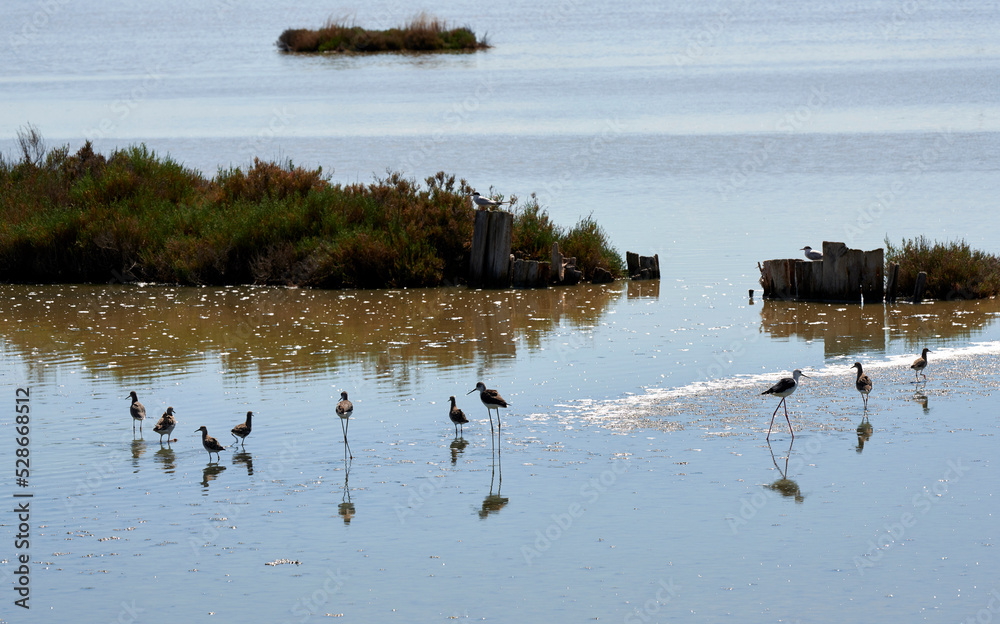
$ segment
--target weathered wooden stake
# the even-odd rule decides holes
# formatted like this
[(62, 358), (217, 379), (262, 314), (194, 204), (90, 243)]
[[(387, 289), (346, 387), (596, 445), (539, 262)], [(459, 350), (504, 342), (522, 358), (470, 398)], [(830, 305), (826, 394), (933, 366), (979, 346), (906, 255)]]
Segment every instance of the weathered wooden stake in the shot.
[(506, 288), (510, 283), (510, 254), (512, 234), (513, 216), (508, 212), (479, 210), (475, 215), (472, 245), (470, 253), (469, 282), (473, 287)]
[(761, 270), (761, 284), (766, 298), (820, 301), (861, 302), (863, 297), (866, 302), (881, 302), (884, 296), (883, 277), (884, 251), (880, 249), (865, 252), (848, 248), (843, 243), (823, 241), (823, 261), (807, 261), (796, 259), (780, 259), (764, 261), (763, 266), (758, 265)]
[(912, 303), (917, 304), (921, 302), (926, 288), (927, 273), (923, 271), (920, 271), (917, 276), (912, 301)]
[(896, 292), (899, 268), (899, 263), (890, 263), (888, 271), (886, 287), (886, 301), (893, 305), (896, 301)]

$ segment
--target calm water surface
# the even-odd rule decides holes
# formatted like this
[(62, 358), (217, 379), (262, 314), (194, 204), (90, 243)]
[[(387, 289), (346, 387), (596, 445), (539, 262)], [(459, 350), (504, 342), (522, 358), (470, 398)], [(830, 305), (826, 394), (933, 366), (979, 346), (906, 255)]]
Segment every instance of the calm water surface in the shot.
[[(948, 622), (987, 617), (1000, 577), (996, 545), (998, 303), (994, 301), (887, 307), (748, 301), (758, 262), (836, 239), (864, 249), (922, 234), (1000, 253), (1000, 222), (991, 208), (1000, 194), (997, 13), (991, 3), (573, 2), (559, 4), (446, 2), (434, 14), (489, 34), (495, 48), (479, 55), (314, 58), (279, 55), (272, 44), (285, 27), (312, 27), (341, 12), (368, 26), (389, 27), (411, 16), (412, 9), (383, 1), (341, 8), (324, 3), (139, 3), (123, 0), (99, 4), (16, 2), (0, 8), (0, 152), (12, 154), (17, 127), (34, 122), (52, 145), (94, 143), (105, 151), (139, 142), (209, 174), (262, 157), (321, 167), (337, 182), (367, 181), (391, 168), (418, 179), (445, 169), (483, 190), (538, 197), (556, 221), (568, 225), (592, 213), (619, 249), (661, 254), (662, 282), (528, 292), (475, 292), (460, 288), (374, 292), (124, 285), (0, 287), (0, 370), (10, 402), (19, 385), (32, 391), (32, 611), (23, 614), (2, 591), (1, 621), (210, 621), (308, 622), (335, 615), (353, 622), (480, 620), (503, 622), (567, 621), (836, 622), (905, 617), (906, 621)], [(764, 438), (775, 401), (758, 393), (796, 366), (811, 376), (787, 402), (797, 433), (793, 445), (779, 414), (769, 447)], [(251, 408), (257, 417), (247, 444), (210, 463), (193, 430), (203, 424), (222, 441)], [(499, 456), (493, 452), (485, 410), (468, 391), (481, 379), (508, 399)], [(333, 406), (343, 388), (356, 404), (349, 432), (354, 459), (348, 461)], [(852, 362), (861, 360), (876, 382), (866, 420), (853, 386)], [(127, 413), (127, 392), (135, 389), (152, 417), (134, 438)], [(152, 422), (170, 405), (178, 412), (175, 441), (160, 446)], [(927, 383), (915, 384), (908, 365), (924, 345), (933, 349)], [(445, 413), (452, 394), (472, 420), (458, 440)], [(9, 588), (14, 525), (5, 517), (0, 573)], [(12, 414), (4, 412), (0, 458), (13, 464)]]
[[(266, 288), (179, 288), (137, 285), (49, 287), (9, 286), (0, 289), (3, 378), (32, 390), (35, 531), (34, 622), (85, 610), (96, 621), (113, 621), (126, 605), (144, 609), (149, 621), (217, 615), (293, 622), (340, 614), (352, 621), (428, 621), (455, 617), (499, 621), (651, 618), (832, 621), (898, 611), (903, 600), (929, 622), (983, 609), (1000, 569), (991, 554), (995, 537), (995, 397), (1000, 349), (997, 302), (963, 302), (894, 308), (736, 301), (716, 292), (702, 302), (698, 320), (688, 319), (680, 287), (634, 285), (484, 293), (462, 289), (333, 292)], [(771, 401), (758, 396), (790, 357), (813, 377), (788, 403), (799, 433), (793, 443), (778, 421), (769, 447), (764, 439)], [(501, 389), (513, 407), (505, 412), (500, 454), (493, 454), (483, 407), (465, 394), (479, 378)], [(133, 388), (154, 417), (173, 405), (180, 419), (172, 443), (160, 445), (148, 419), (140, 436), (131, 434), (126, 393)], [(223, 441), (249, 408), (256, 417), (244, 450), (234, 446), (210, 463), (193, 430), (202, 424)], [(858, 357), (875, 380), (866, 441), (856, 430), (865, 424), (848, 365)], [(355, 458), (348, 461), (333, 406), (343, 387), (356, 406), (349, 433)], [(914, 384), (907, 365), (919, 343), (935, 350), (927, 384)], [(458, 439), (446, 417), (448, 395), (456, 395), (472, 421)], [(929, 596), (927, 586), (952, 588)]]

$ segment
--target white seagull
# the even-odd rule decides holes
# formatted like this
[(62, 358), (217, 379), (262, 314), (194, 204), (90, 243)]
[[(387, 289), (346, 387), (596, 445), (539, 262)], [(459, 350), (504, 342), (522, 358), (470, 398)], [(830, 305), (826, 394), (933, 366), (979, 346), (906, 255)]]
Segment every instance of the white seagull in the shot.
[(476, 191), (472, 193), (472, 199), (473, 203), (476, 208), (494, 208), (502, 206), (505, 202), (493, 200), (483, 197)]
[(805, 257), (810, 260), (815, 261), (822, 260), (823, 256), (822, 252), (817, 251), (813, 250), (810, 246), (806, 246), (802, 249), (805, 253)]

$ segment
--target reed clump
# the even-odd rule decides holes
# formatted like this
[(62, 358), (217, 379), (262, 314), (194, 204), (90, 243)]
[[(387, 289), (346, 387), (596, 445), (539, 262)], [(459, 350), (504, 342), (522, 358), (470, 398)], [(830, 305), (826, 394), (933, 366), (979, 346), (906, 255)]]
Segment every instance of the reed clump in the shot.
[(553, 223), (546, 211), (539, 206), (536, 196), (532, 196), (524, 206), (515, 210), (512, 239), (512, 250), (525, 260), (550, 261), (552, 244), (557, 242), (563, 257), (577, 257), (577, 266), (588, 280), (599, 266), (617, 277), (624, 275), (625, 267), (621, 254), (609, 242), (606, 232), (589, 215), (567, 230)]
[(286, 52), (309, 53), (368, 53), (391, 52), (456, 52), (481, 50), (491, 47), (485, 37), (479, 39), (469, 27), (452, 28), (444, 20), (421, 13), (402, 26), (385, 30), (371, 30), (363, 28), (346, 19), (330, 19), (320, 29), (288, 29), (281, 33), (276, 43), (279, 49)]
[(893, 245), (886, 236), (886, 262), (899, 263), (899, 273), (897, 287), (898, 292), (912, 292), (919, 272), (927, 272), (926, 297), (941, 300), (984, 298), (1000, 295), (1000, 257), (978, 250), (973, 250), (965, 240), (946, 242), (929, 241), (924, 235), (913, 239), (904, 239), (899, 246)]
[[(425, 180), (425, 187), (392, 171), (368, 184), (335, 185), (318, 169), (256, 160), (249, 169), (229, 168), (209, 178), (141, 145), (120, 149), (107, 156), (95, 152), (88, 141), (74, 155), (65, 147), (37, 153), (27, 135), (27, 148), (16, 162), (0, 158), (0, 281), (24, 283), (69, 283), (129, 280), (195, 285), (266, 284), (340, 288), (424, 287), (465, 281), (474, 216), (467, 182), (441, 172)], [(590, 219), (564, 234), (535, 202), (514, 228), (514, 251), (539, 255), (557, 239), (566, 251), (609, 267), (622, 262)]]

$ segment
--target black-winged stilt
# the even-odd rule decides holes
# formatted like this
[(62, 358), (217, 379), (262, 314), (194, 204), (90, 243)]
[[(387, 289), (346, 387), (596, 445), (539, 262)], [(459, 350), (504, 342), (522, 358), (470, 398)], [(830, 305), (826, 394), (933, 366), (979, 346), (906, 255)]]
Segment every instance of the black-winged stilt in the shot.
[(777, 410), (783, 405), (785, 405), (785, 414), (786, 418), (792, 438), (794, 439), (794, 433), (792, 429), (788, 415), (785, 399), (795, 391), (799, 385), (798, 381), (800, 377), (810, 378), (806, 375), (804, 375), (800, 369), (794, 369), (792, 377), (783, 378), (760, 395), (765, 395), (770, 394), (781, 397), (781, 400), (773, 413), (771, 422), (767, 436), (768, 440)]
[(160, 442), (162, 445), (162, 436), (167, 434), (169, 443), (169, 437), (176, 425), (177, 421), (174, 415), (174, 407), (168, 407), (166, 411), (157, 422), (153, 429), (154, 433), (160, 434)]
[(142, 421), (145, 419), (146, 413), (145, 407), (138, 401), (136, 392), (131, 390), (129, 398), (130, 398), (132, 402), (130, 408), (130, 413), (133, 420), (133, 432), (135, 432), (135, 422), (139, 421), (139, 430), (141, 435)]
[(919, 377), (923, 376), (926, 381), (926, 377), (923, 373), (923, 370), (927, 367), (928, 361), (927, 354), (931, 351), (925, 347), (922, 351), (921, 356), (915, 360), (911, 365), (911, 369), (915, 370), (915, 376), (916, 382), (919, 382)]
[(341, 399), (338, 403), (335, 410), (337, 415), (341, 418), (342, 428), (344, 436), (345, 447), (350, 458), (353, 459), (353, 456), (350, 450), (347, 434), (349, 423), (349, 419), (353, 412), (353, 404), (348, 398), (348, 393), (345, 391), (341, 391)]
[(241, 446), (247, 436), (250, 435), (252, 428), (252, 418), (253, 414), (252, 411), (248, 411), (246, 415), (246, 422), (237, 425), (231, 430), (231, 434), (236, 438), (238, 442), (241, 442)]
[(862, 396), (864, 404), (864, 410), (867, 411), (867, 404), (868, 396), (872, 389), (873, 385), (871, 378), (866, 374), (863, 373), (861, 362), (857, 362), (851, 367), (857, 369), (857, 376), (855, 386), (857, 390)]
[(225, 450), (225, 447), (219, 443), (217, 439), (208, 435), (207, 429), (204, 425), (195, 430), (196, 432), (200, 431), (202, 434), (202, 443), (205, 450), (209, 452), (210, 460), (211, 462), (211, 454), (215, 452), (220, 460), (222, 458), (219, 454), (220, 450)]
[(459, 425), (463, 425), (469, 422), (469, 421), (462, 410), (456, 406), (456, 400), (454, 396), (450, 396), (449, 399), (451, 406), (449, 412), (449, 417), (451, 421), (455, 425), (456, 437), (459, 437)]

